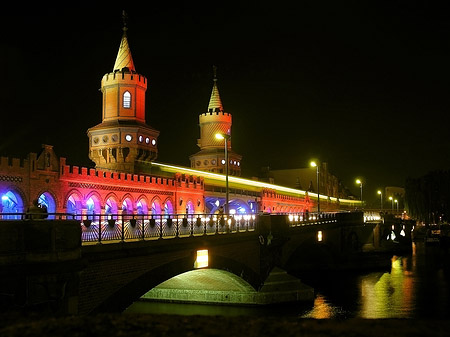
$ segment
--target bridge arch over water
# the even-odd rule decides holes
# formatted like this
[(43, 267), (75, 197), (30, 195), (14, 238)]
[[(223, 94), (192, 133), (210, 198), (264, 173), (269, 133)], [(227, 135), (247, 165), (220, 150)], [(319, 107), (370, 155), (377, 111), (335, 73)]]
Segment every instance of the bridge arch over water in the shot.
[[(107, 246), (93, 246), (83, 247), (83, 255), (90, 261), (81, 274), (80, 279), (79, 307), (81, 312), (103, 311), (123, 311), (134, 302), (151, 290), (164, 282), (174, 278), (195, 280), (199, 273), (195, 273), (194, 263), (196, 259), (197, 250), (208, 249), (208, 268), (203, 270), (200, 276), (204, 278), (209, 276), (212, 280), (220, 270), (221, 275), (233, 280), (233, 284), (240, 284), (243, 289), (252, 289), (256, 292), (263, 282), (263, 277), (258, 273), (259, 267), (259, 242), (254, 234), (244, 239), (232, 240), (218, 237), (219, 244), (207, 243), (204, 238), (194, 238), (190, 240), (178, 240), (173, 246), (165, 244), (164, 240), (148, 243), (137, 243), (134, 249), (116, 249), (108, 254), (105, 250), (109, 250)], [(138, 247), (144, 245), (148, 247)], [(184, 273), (189, 273), (182, 277)]]

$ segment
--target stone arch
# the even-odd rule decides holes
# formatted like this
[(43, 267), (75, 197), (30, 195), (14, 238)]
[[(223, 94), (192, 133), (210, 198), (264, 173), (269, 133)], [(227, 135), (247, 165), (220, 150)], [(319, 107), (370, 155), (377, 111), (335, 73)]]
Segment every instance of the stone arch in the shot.
[(149, 212), (149, 207), (148, 198), (144, 195), (142, 195), (138, 197), (136, 203), (136, 210), (137, 214), (143, 214), (147, 215)]
[(38, 202), (42, 207), (46, 209), (48, 213), (50, 213), (47, 218), (50, 219), (54, 219), (55, 215), (51, 213), (56, 213), (57, 209), (57, 205), (56, 200), (54, 194), (48, 191), (44, 191), (39, 194), (38, 198)]
[(105, 198), (104, 208), (105, 210), (105, 215), (108, 215), (109, 220), (110, 219), (115, 219), (117, 218), (118, 210), (118, 197), (113, 193), (109, 193)]
[(121, 204), (122, 214), (133, 214), (134, 212), (134, 200), (132, 196), (128, 193), (127, 194), (123, 196)]
[(157, 196), (155, 196), (152, 200), (150, 206), (152, 215), (160, 215), (162, 210), (161, 205), (161, 201), (159, 197)]
[(65, 201), (65, 203), (66, 213), (70, 213), (76, 216), (76, 219), (81, 219), (81, 216), (83, 208), (83, 197), (81, 193), (77, 190), (75, 189), (70, 191), (69, 192), (66, 196)]
[[(189, 256), (168, 262), (155, 268), (153, 264), (147, 262), (147, 271), (142, 273), (133, 273), (128, 275), (140, 275), (136, 278), (128, 280), (126, 284), (122, 284), (115, 291), (111, 292), (108, 296), (102, 303), (98, 303), (92, 311), (93, 313), (98, 312), (123, 311), (147, 292), (161, 283), (186, 272), (194, 270), (193, 265), (195, 259), (193, 251)], [(253, 269), (243, 264), (239, 261), (220, 256), (212, 255), (210, 259), (215, 261), (214, 266), (210, 268), (225, 270), (243, 279), (252, 287), (256, 290), (262, 282), (260, 275), (256, 274)], [(112, 283), (109, 279), (104, 278), (100, 282)], [(139, 258), (134, 257), (136, 263), (138, 259), (149, 260), (144, 256)], [(114, 273), (108, 273), (108, 277), (114, 277)], [(121, 269), (119, 273), (124, 274)]]
[(168, 197), (164, 202), (164, 214), (169, 215), (175, 214), (174, 213), (174, 205), (172, 199), (173, 198)]
[[(24, 201), (25, 199), (24, 194), (18, 189), (14, 187), (7, 187), (6, 189), (2, 189), (0, 193), (1, 200), (0, 201), (0, 213), (23, 213), (26, 209)], [(18, 219), (21, 217), (18, 215), (14, 215), (5, 215), (1, 217), (4, 219)]]
[(230, 207), (230, 213), (240, 215), (249, 214), (251, 213), (251, 209), (249, 205), (245, 200), (239, 199), (233, 199), (232, 201), (231, 199), (229, 203)]
[(86, 196), (85, 201), (87, 212), (87, 214), (101, 214), (102, 206), (102, 199), (99, 193), (95, 191), (92, 191)]

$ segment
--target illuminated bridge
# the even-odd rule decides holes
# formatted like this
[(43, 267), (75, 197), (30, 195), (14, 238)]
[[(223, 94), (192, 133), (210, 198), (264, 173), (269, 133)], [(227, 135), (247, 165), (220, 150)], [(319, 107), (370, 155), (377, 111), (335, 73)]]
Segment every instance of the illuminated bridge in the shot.
[[(153, 300), (255, 305), (313, 299), (314, 290), (291, 275), (300, 275), (304, 272), (358, 268), (369, 265), (372, 251), (391, 251), (393, 243), (385, 236), (385, 230), (391, 230), (391, 225), (379, 223), (364, 224), (361, 212), (315, 214), (301, 215), (260, 215), (245, 217), (200, 214), (191, 216), (184, 214), (170, 217), (142, 218), (118, 216), (114, 219), (94, 219), (90, 222), (77, 220), (0, 220), (0, 235), (2, 243), (0, 247), (2, 292), (0, 299), (5, 306), (35, 308), (75, 314), (109, 311), (122, 311), (141, 297)], [(394, 230), (400, 235), (402, 228), (399, 224)], [(405, 237), (405, 243), (410, 242), (410, 237)]]

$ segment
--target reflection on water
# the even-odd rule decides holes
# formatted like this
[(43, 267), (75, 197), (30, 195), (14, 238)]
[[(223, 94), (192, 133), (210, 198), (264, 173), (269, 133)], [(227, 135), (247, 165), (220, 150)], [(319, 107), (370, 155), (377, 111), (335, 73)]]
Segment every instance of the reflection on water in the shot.
[(278, 315), (317, 319), (358, 317), (365, 318), (450, 318), (450, 273), (448, 252), (444, 252), (438, 247), (430, 247), (420, 244), (413, 246), (412, 254), (405, 256), (393, 256), (390, 271), (380, 271), (361, 274), (349, 273), (335, 273), (331, 275), (323, 275), (303, 281), (316, 288), (316, 295), (313, 303), (300, 303), (260, 308), (182, 304), (169, 304), (142, 302), (138, 302), (132, 305), (126, 312), (174, 313), (188, 315), (192, 314), (209, 315), (264, 315), (269, 316)]
[[(448, 266), (448, 253), (443, 256), (441, 247), (427, 247), (420, 244), (413, 246), (412, 254), (403, 257), (397, 256), (392, 257), (391, 271), (352, 275), (344, 274), (334, 275), (335, 284), (331, 287), (329, 282), (318, 282), (316, 299), (312, 309), (300, 314), (300, 317), (319, 318), (345, 318), (350, 317), (373, 318), (413, 318), (417, 317), (438, 318), (450, 318), (450, 278)], [(328, 275), (327, 280), (334, 279)]]
[(310, 318), (325, 319), (338, 317), (346, 315), (343, 309), (328, 302), (326, 298), (322, 294), (317, 294), (314, 301), (313, 308), (300, 315), (303, 318)]

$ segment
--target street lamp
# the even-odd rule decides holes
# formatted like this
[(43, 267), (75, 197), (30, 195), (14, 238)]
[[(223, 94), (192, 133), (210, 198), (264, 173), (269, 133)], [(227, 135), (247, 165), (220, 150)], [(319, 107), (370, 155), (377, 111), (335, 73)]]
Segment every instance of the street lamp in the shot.
[(394, 201), (395, 205), (396, 203), (397, 213), (399, 210), (399, 206), (398, 201), (396, 198)]
[(391, 199), (392, 211), (394, 211), (394, 200), (392, 196), (390, 196), (389, 199), (390, 201)]
[(228, 141), (230, 140), (231, 136), (227, 134), (222, 133), (218, 133), (215, 135), (216, 139), (223, 140), (224, 140), (224, 145), (225, 149), (224, 151), (225, 155), (226, 175), (226, 198), (224, 210), (225, 214), (229, 215), (229, 185), (228, 181), (229, 175), (229, 169), (228, 148)]
[(355, 183), (360, 185), (360, 194), (361, 206), (362, 208), (363, 194), (363, 184), (361, 180), (359, 179), (358, 179), (355, 181), (357, 182)]
[(383, 191), (379, 190), (377, 192), (380, 196), (380, 209), (382, 212), (383, 208), (383, 199), (382, 192)]
[(316, 168), (317, 184), (317, 199), (318, 197), (317, 204), (317, 213), (320, 214), (320, 196), (319, 179), (319, 164), (314, 161), (311, 161), (310, 164), (311, 167), (315, 167)]

